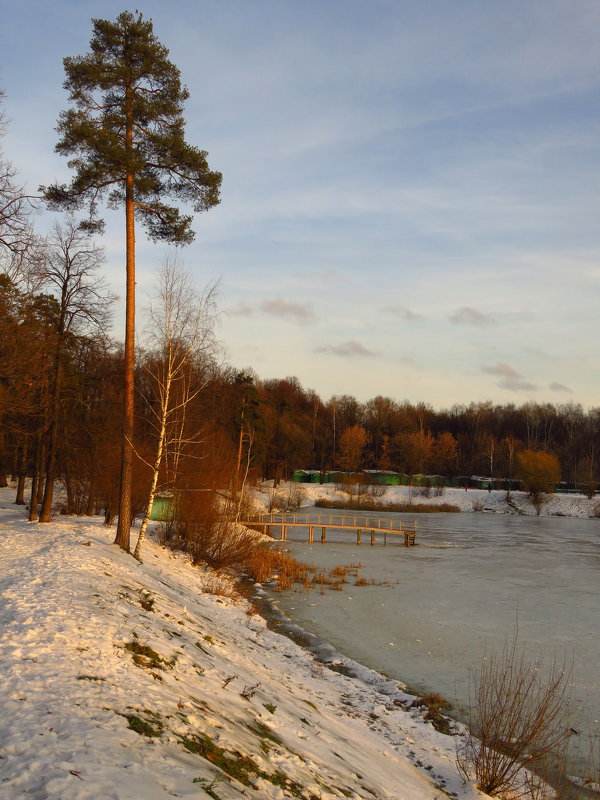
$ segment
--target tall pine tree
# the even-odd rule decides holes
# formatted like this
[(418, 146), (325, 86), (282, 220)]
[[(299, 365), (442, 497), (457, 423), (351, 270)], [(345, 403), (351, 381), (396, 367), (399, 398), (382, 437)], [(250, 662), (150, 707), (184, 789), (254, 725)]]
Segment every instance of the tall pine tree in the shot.
[(94, 18), (90, 54), (64, 59), (66, 78), (64, 86), (70, 93), (71, 108), (61, 113), (57, 129), (60, 136), (56, 151), (70, 157), (69, 165), (75, 173), (70, 185), (40, 187), (50, 205), (59, 208), (77, 208), (89, 203), (91, 225), (102, 224), (96, 217), (97, 201), (106, 195), (109, 207), (124, 207), (126, 222), (126, 270), (127, 276), (123, 427), (118, 528), (115, 543), (128, 551), (130, 533), (134, 414), (135, 254), (135, 218), (140, 217), (152, 239), (184, 244), (193, 241), (192, 217), (165, 203), (163, 198), (174, 198), (191, 206), (196, 213), (218, 204), (221, 173), (209, 170), (206, 152), (189, 145), (184, 138), (183, 102), (190, 96), (181, 82), (179, 70), (168, 58), (168, 51), (155, 37), (152, 23), (139, 13), (122, 12), (115, 22)]

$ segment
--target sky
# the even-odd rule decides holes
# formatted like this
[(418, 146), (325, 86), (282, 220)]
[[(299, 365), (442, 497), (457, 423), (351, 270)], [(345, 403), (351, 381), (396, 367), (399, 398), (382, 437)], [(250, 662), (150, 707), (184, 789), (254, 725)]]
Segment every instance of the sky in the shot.
[[(349, 393), (364, 401), (378, 394), (444, 408), (473, 401), (599, 404), (600, 370), (597, 336), (597, 312), (600, 282), (600, 6), (597, 0), (514, 0), (486, 4), (478, 0), (221, 0), (151, 0), (137, 4), (176, 64), (191, 94), (185, 109), (187, 141), (207, 151), (210, 168), (224, 173), (220, 205), (195, 218), (196, 241), (176, 252), (200, 288), (219, 280), (220, 337), (226, 362), (239, 369), (251, 367), (261, 379), (294, 376), (322, 397)], [(64, 158), (54, 153), (56, 117), (67, 105), (62, 58), (88, 53), (93, 17), (113, 19), (126, 8), (121, 2), (77, 0), (1, 0), (0, 79), (9, 126), (2, 145), (29, 190), (71, 177)], [(175, 250), (148, 242), (139, 225), (137, 271), (138, 327), (161, 265)], [(107, 214), (105, 273), (114, 291), (124, 297), (124, 214)], [(57, 217), (40, 212), (35, 223), (43, 232)], [(123, 303), (115, 312), (115, 336), (123, 336)]]

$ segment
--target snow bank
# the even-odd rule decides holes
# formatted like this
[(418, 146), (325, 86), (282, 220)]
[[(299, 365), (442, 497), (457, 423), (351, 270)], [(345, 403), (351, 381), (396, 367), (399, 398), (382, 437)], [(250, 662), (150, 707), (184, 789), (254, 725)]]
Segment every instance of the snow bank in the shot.
[(436, 732), (418, 710), (403, 710), (409, 698), (398, 685), (370, 672), (361, 680), (333, 672), (287, 638), (271, 631), (244, 600), (226, 596), (232, 586), (158, 546), (150, 537), (145, 546), (143, 566), (111, 544), (115, 533), (92, 518), (60, 518), (47, 525), (26, 523), (22, 509), (12, 506), (13, 490), (0, 490), (0, 796), (5, 800), (157, 800), (171, 797), (276, 800), (287, 797), (398, 800), (431, 800), (447, 795), (473, 800), (483, 795), (461, 782), (454, 764), (455, 738)]

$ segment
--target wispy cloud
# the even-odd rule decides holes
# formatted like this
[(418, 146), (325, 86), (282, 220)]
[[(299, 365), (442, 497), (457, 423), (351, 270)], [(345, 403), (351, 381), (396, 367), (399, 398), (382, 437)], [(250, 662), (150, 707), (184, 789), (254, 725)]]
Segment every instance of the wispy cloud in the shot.
[(501, 388), (516, 392), (523, 391), (531, 391), (536, 389), (536, 386), (529, 382), (524, 377), (508, 364), (499, 362), (494, 366), (490, 367), (482, 366), (482, 372), (492, 375), (497, 376), (501, 378), (497, 385)]
[(254, 306), (241, 302), (236, 306), (229, 310), (229, 314), (234, 316), (251, 317), (258, 312), (266, 314), (271, 316), (305, 325), (316, 320), (316, 317), (309, 307), (277, 298), (278, 299), (267, 300), (258, 306)]
[(474, 308), (466, 306), (463, 306), (451, 314), (449, 318), (454, 324), (463, 324), (479, 326), (493, 325), (496, 324), (496, 320), (490, 314), (485, 314)]
[(268, 300), (263, 302), (260, 307), (263, 312), (271, 316), (296, 322), (302, 324), (308, 324), (316, 320), (316, 317), (309, 307), (277, 298), (278, 299)]
[(557, 382), (554, 382), (549, 385), (550, 390), (554, 392), (560, 392), (573, 393), (573, 390), (561, 383)]
[(386, 306), (381, 308), (382, 311), (392, 314), (398, 317), (407, 321), (416, 321), (422, 319), (422, 315), (409, 309), (405, 307), (399, 306)]
[(312, 352), (330, 354), (342, 357), (352, 357), (371, 358), (376, 357), (377, 353), (368, 349), (358, 342), (351, 340), (337, 345), (330, 345), (317, 348)]
[(537, 358), (546, 359), (550, 358), (549, 354), (539, 348), (527, 346), (522, 347), (522, 352), (529, 356), (532, 356)]
[(255, 309), (252, 307), (244, 303), (239, 303), (238, 305), (228, 310), (229, 314), (234, 316), (251, 317), (254, 313)]

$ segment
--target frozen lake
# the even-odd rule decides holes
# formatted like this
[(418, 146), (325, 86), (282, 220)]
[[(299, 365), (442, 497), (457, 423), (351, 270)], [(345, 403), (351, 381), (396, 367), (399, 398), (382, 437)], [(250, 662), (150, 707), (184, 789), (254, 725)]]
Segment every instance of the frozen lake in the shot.
[[(296, 558), (328, 568), (341, 564), (361, 562), (360, 577), (389, 581), (389, 585), (358, 587), (351, 576), (343, 591), (295, 590), (273, 595), (283, 611), (303, 627), (327, 641), (349, 657), (408, 684), (411, 689), (440, 691), (460, 711), (468, 700), (469, 669), (478, 666), (486, 649), (499, 648), (512, 637), (518, 619), (519, 640), (532, 654), (573, 664), (574, 728), (600, 735), (600, 520), (473, 514), (417, 514), (417, 547), (406, 548), (397, 543), (370, 547), (368, 535), (358, 547), (354, 535), (327, 532), (327, 544), (293, 541), (307, 538), (307, 530), (289, 530), (288, 547)], [(326, 509), (314, 509), (314, 515), (326, 513)], [(384, 515), (409, 520), (407, 515)]]

